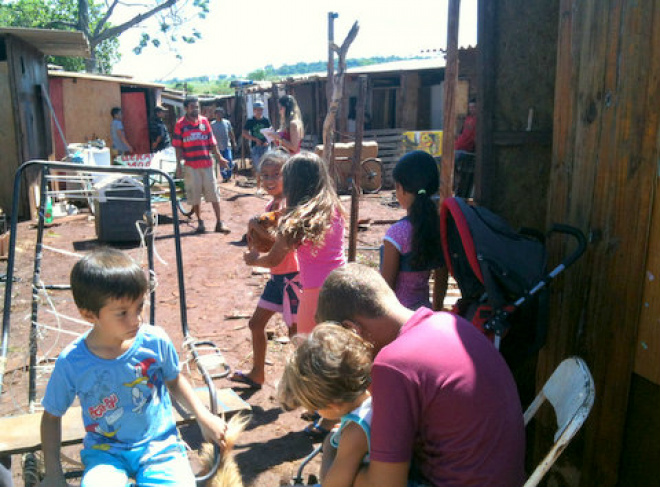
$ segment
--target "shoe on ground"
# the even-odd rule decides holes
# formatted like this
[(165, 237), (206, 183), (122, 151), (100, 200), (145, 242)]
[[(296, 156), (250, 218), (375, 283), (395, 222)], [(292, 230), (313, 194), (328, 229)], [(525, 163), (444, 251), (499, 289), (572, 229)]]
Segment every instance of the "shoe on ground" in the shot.
[(258, 195), (262, 195), (266, 192), (262, 189), (261, 188), (257, 189), (257, 190), (255, 194)]
[(228, 234), (232, 231), (226, 227), (221, 220), (216, 223), (215, 232), (224, 234)]
[(201, 234), (205, 233), (205, 227), (204, 222), (200, 220), (197, 227), (194, 233)]

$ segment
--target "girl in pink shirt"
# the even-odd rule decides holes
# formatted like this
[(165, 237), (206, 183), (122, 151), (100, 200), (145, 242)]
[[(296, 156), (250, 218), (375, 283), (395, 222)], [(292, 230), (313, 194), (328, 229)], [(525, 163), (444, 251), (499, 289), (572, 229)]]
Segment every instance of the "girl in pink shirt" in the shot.
[[(270, 318), (277, 312), (282, 313), (286, 324), (289, 328), (289, 335), (294, 336), (297, 331), (297, 317), (301, 287), (299, 279), (299, 266), (296, 251), (293, 249), (285, 253), (281, 261), (271, 266), (271, 278), (267, 283), (255, 310), (249, 322), (249, 327), (252, 335), (253, 363), (251, 371), (247, 373), (237, 370), (230, 377), (231, 381), (246, 384), (254, 388), (260, 388), (265, 381), (265, 364), (267, 341), (265, 329)], [(270, 151), (263, 155), (260, 169), (262, 186), (272, 198), (266, 207), (266, 212), (278, 212), (283, 210), (285, 206), (283, 187), (282, 169), (289, 155), (281, 151)], [(269, 238), (267, 231), (258, 223), (259, 217), (251, 219), (248, 225), (248, 244), (252, 252), (257, 252), (251, 237), (254, 233), (261, 234), (266, 233), (265, 238)]]
[(303, 289), (298, 312), (298, 332), (307, 334), (316, 326), (315, 315), (319, 290), (325, 279), (332, 270), (345, 264), (344, 245), (344, 211), (335, 190), (324, 161), (313, 153), (304, 152), (291, 157), (283, 167), (283, 190), (287, 203), (287, 209), (281, 219), (276, 240), (268, 254), (261, 255), (253, 249), (243, 257), (248, 265), (269, 267), (279, 264), (290, 251), (296, 249), (299, 261), (301, 282)]
[(393, 290), (401, 303), (408, 308), (414, 310), (422, 306), (431, 307), (430, 299), (429, 278), (434, 273), (433, 309), (441, 310), (446, 291), (448, 275), (442, 254), (439, 217), (436, 203), (432, 200), (439, 188), (439, 172), (434, 158), (428, 153), (421, 151), (413, 151), (401, 157), (391, 174), (395, 182), (396, 197), (401, 207), (407, 211), (407, 216), (397, 222), (389, 228), (383, 240), (381, 263), (381, 274)]

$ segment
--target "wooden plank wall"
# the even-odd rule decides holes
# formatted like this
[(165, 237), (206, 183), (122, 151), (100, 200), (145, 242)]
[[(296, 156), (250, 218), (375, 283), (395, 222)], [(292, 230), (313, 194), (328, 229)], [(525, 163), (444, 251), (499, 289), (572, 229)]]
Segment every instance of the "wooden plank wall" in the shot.
[(0, 147), (3, 148), (0, 154), (0, 206), (8, 216), (11, 213), (14, 175), (19, 164), (17, 156), (16, 141), (16, 136), (14, 122), (14, 111), (11, 94), (10, 85), (9, 62), (0, 62), (0, 103), (2, 107), (0, 110)]
[(68, 143), (83, 143), (96, 137), (104, 139), (108, 147), (112, 147), (111, 126), (112, 119), (109, 111), (114, 107), (121, 107), (121, 87), (119, 83), (79, 78), (62, 78), (62, 92), (64, 112), (64, 123), (66, 127), (65, 135)]
[[(404, 150), (403, 141), (403, 130), (399, 129), (384, 129), (380, 130), (368, 130), (363, 132), (363, 141), (375, 140), (378, 144), (378, 156), (381, 160), (383, 166), (382, 189), (393, 189), (394, 185), (392, 177), (392, 172), (394, 167), (402, 155)], [(323, 143), (317, 135), (305, 135), (302, 144), (302, 149), (314, 152), (316, 145)]]
[(475, 170), (475, 200), (503, 216), (515, 227), (524, 226), (544, 231), (547, 199), (546, 192), (550, 172), (556, 57), (558, 0), (493, 0), (479, 4), (479, 73), (477, 99), (477, 162)]
[[(637, 2), (622, 0), (560, 0), (559, 31), (552, 164), (548, 197), (548, 221), (565, 221), (582, 229), (589, 238), (588, 252), (575, 267), (565, 274), (552, 298), (548, 342), (539, 359), (537, 380), (545, 380), (560, 361), (569, 355), (578, 354), (586, 359), (596, 382), (596, 403), (583, 431), (581, 459), (577, 464), (582, 476), (575, 485), (607, 487), (627, 484), (618, 478), (642, 297), (653, 194), (656, 187), (660, 100), (660, 8), (659, 1)], [(567, 248), (553, 244), (550, 256), (564, 254)], [(651, 485), (659, 485), (656, 477)]]
[[(52, 151), (50, 123), (50, 116), (41, 92), (41, 86), (48, 89), (47, 69), (44, 60), (44, 55), (33, 46), (15, 37), (8, 36), (7, 41), (8, 61), (10, 65), (9, 72), (11, 77), (10, 88), (14, 113), (18, 166), (31, 159), (46, 159)], [(24, 218), (36, 216), (36, 202), (27, 188), (37, 182), (38, 171), (32, 169), (25, 172), (24, 186), (19, 207), (19, 216)], [(13, 171), (10, 179), (14, 178)]]

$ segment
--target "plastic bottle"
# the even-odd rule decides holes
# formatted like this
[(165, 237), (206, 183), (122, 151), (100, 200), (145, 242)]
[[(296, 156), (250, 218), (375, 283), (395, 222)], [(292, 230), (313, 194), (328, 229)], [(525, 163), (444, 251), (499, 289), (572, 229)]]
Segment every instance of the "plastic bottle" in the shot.
[(53, 208), (52, 201), (51, 197), (48, 197), (46, 201), (45, 218), (45, 224), (49, 224), (53, 222)]

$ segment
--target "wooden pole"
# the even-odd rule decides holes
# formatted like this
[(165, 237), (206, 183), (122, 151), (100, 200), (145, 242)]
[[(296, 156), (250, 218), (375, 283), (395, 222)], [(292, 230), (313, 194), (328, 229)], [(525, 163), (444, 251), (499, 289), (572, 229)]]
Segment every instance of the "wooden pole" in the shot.
[(358, 79), (359, 91), (359, 95), (356, 108), (356, 122), (355, 145), (352, 162), (352, 184), (349, 241), (348, 262), (355, 262), (356, 258), (359, 214), (359, 199), (361, 191), (360, 181), (361, 177), (362, 147), (364, 124), (365, 105), (367, 86), (367, 75), (360, 75)]
[[(241, 123), (241, 134), (247, 120), (247, 111), (245, 91), (242, 89), (237, 93), (240, 93), (240, 103)], [(242, 170), (247, 169), (247, 164), (245, 158), (245, 153), (249, 150), (250, 144), (245, 138), (241, 136), (241, 162), (240, 166)]]
[(341, 46), (333, 44), (332, 48), (337, 52), (339, 60), (337, 73), (333, 76), (332, 96), (328, 100), (328, 111), (325, 118), (323, 126), (323, 143), (324, 147), (323, 154), (323, 159), (330, 165), (334, 159), (333, 152), (333, 148), (335, 137), (336, 117), (342, 97), (344, 80), (346, 68), (346, 58), (349, 47), (356, 37), (359, 31), (359, 26), (357, 20), (353, 25), (346, 37)]
[(445, 75), (443, 139), (440, 195), (442, 199), (452, 196), (454, 165), (454, 144), (456, 112), (455, 104), (456, 98), (456, 88), (458, 80), (458, 33), (460, 9), (460, 0), (449, 0), (447, 38), (447, 46)]
[(334, 53), (335, 51), (333, 47), (334, 43), (334, 19), (338, 18), (338, 13), (334, 12), (328, 12), (328, 53), (327, 74), (326, 95), (328, 99), (331, 99), (333, 87), (334, 67)]

